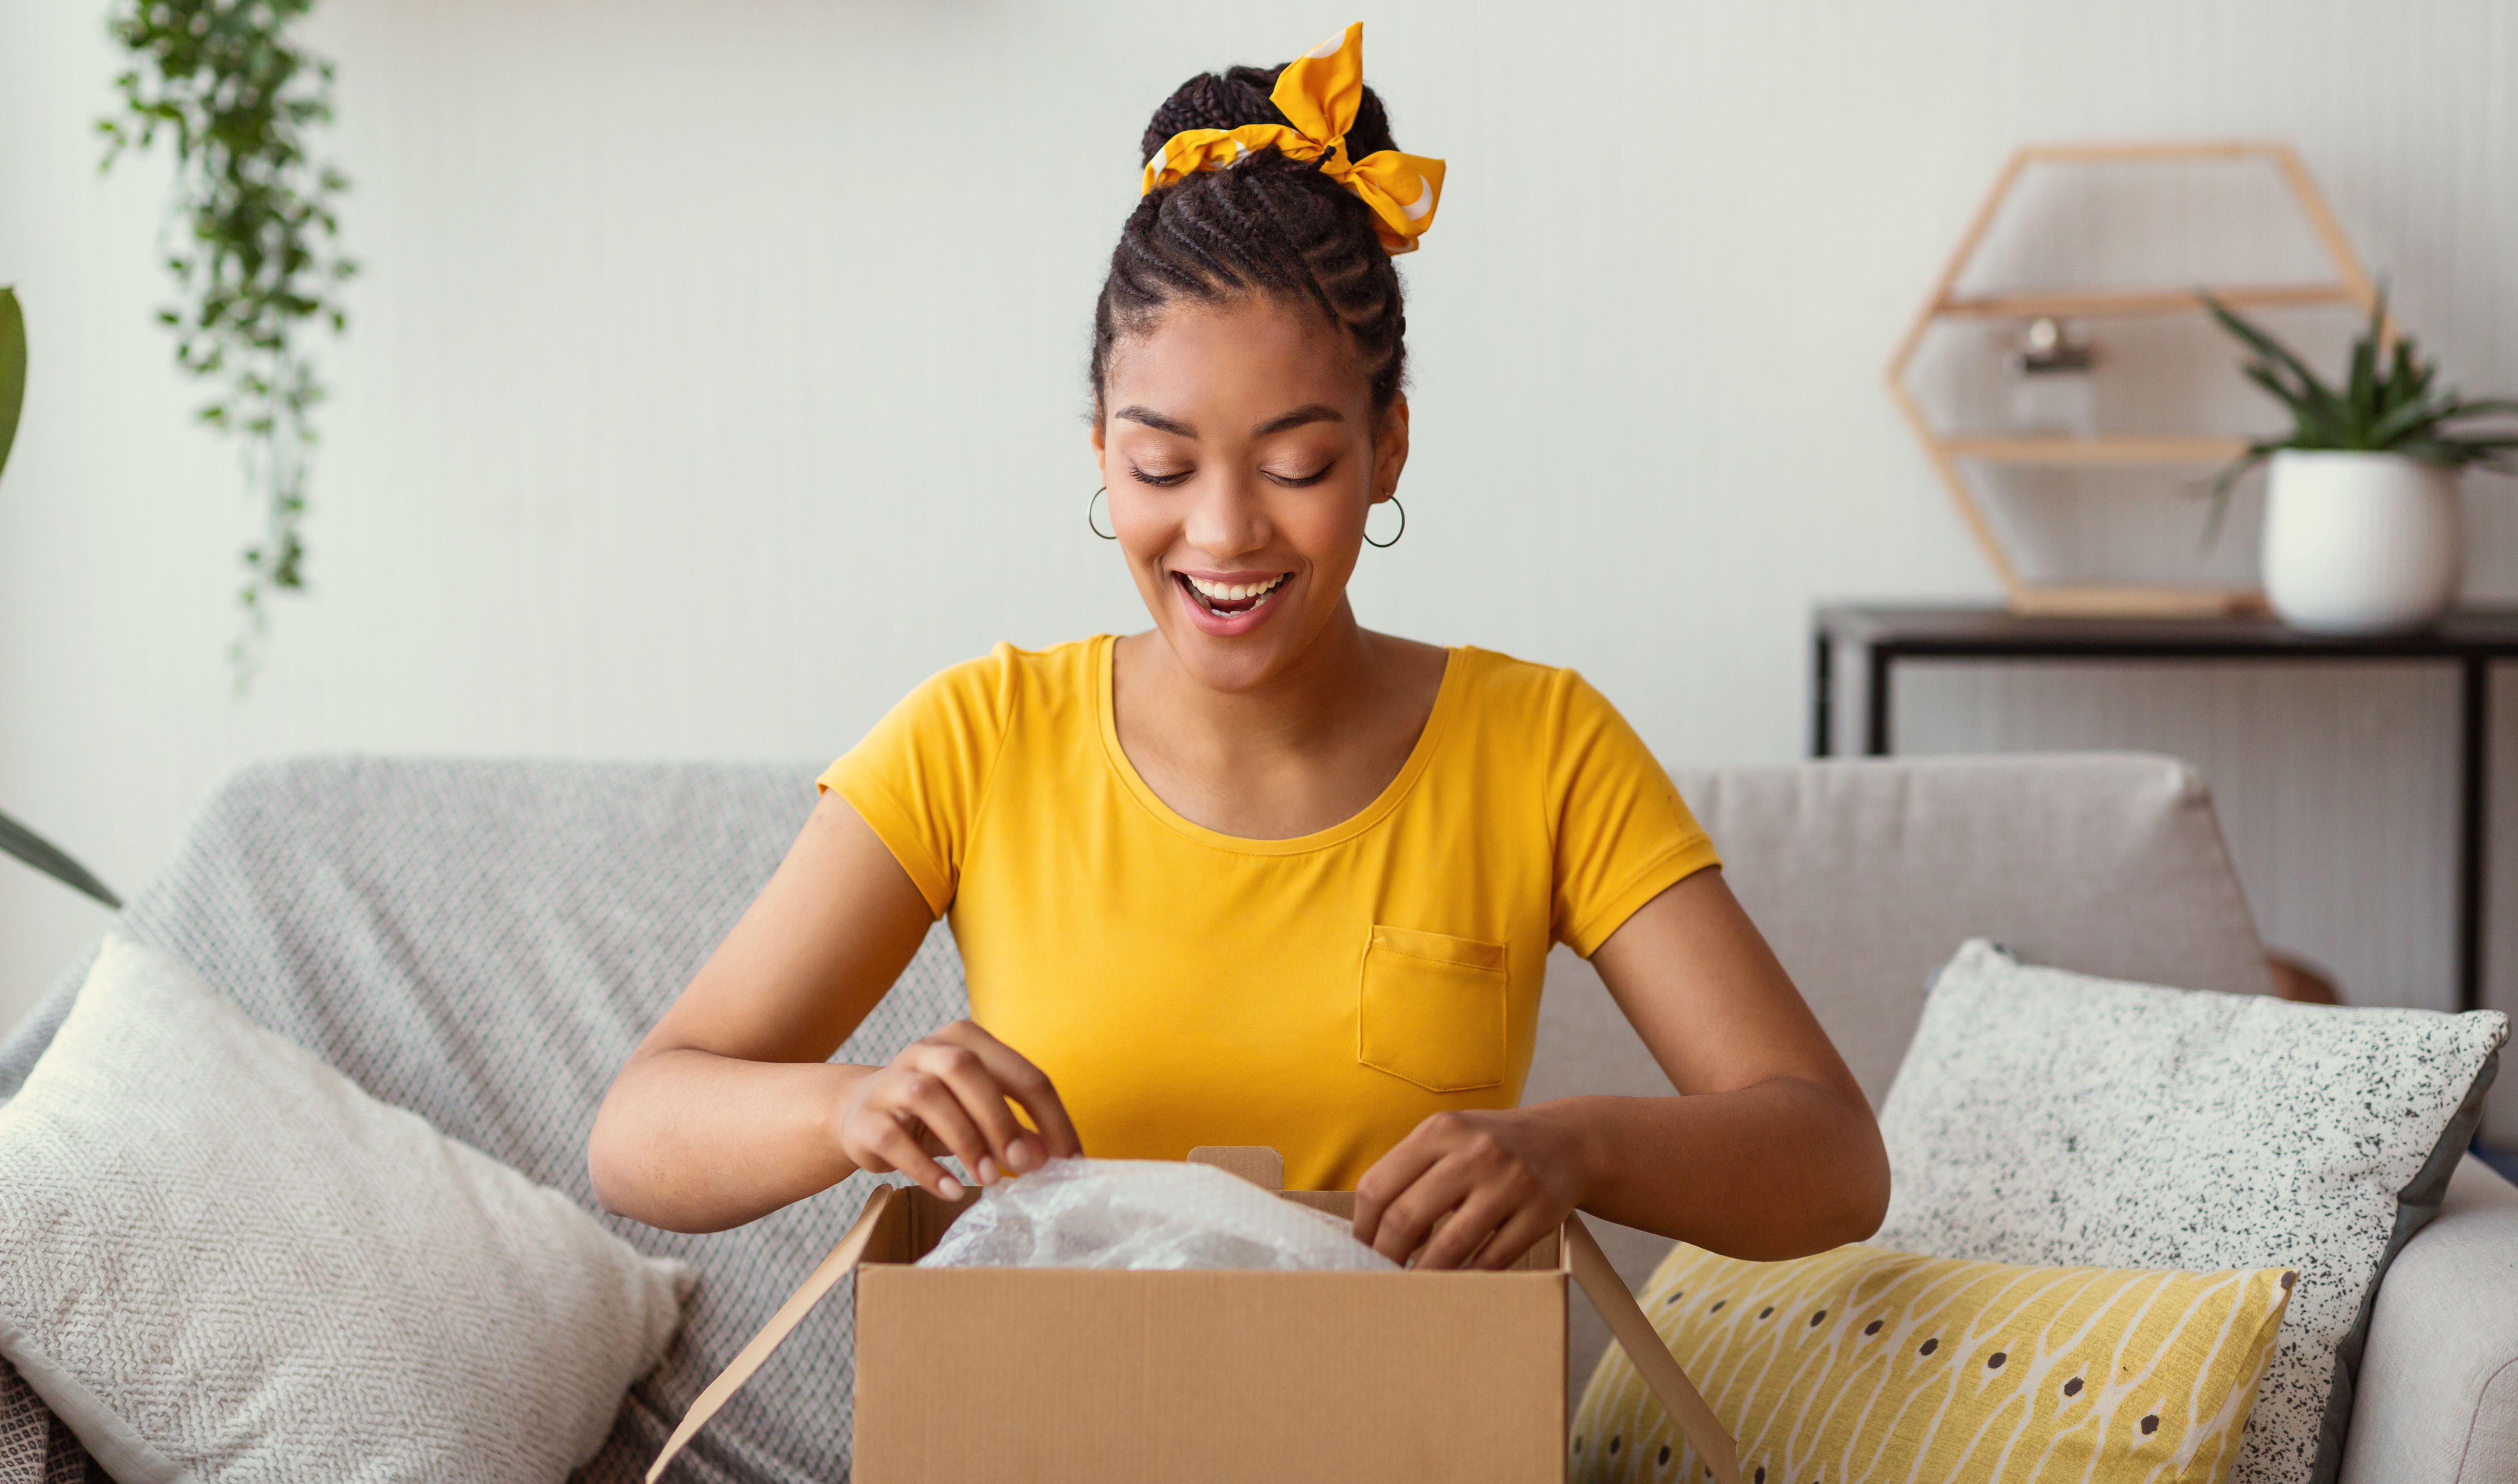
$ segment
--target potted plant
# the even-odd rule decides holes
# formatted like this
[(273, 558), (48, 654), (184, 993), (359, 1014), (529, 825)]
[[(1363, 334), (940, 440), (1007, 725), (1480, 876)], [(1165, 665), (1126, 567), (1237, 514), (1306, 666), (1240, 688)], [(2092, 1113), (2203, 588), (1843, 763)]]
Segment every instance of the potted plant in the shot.
[[(27, 347), (22, 311), (13, 288), (0, 285), (0, 467), (4, 469), (20, 419), (27, 367)], [(68, 855), (5, 813), (0, 813), (0, 851), (114, 908), (121, 902), (101, 881)]]
[(2257, 356), (2242, 371), (2283, 405), (2294, 424), (2287, 434), (2256, 440), (2212, 481), (2216, 520), (2236, 478), (2271, 458), (2262, 552), (2263, 585), (2276, 613), (2295, 629), (2325, 633), (2376, 633), (2418, 628), (2438, 618), (2454, 600), (2462, 573), (2461, 474), (2470, 465), (2510, 469), (2518, 427), (2457, 431), (2468, 419), (2518, 415), (2518, 400), (2468, 401), (2435, 383), (2437, 365), (2420, 359), (2410, 338), (2398, 337), (2389, 351), (2383, 294), (2373, 305), (2368, 326), (2353, 346), (2345, 385), (2331, 387), (2282, 343), (2205, 293), (2211, 314)]

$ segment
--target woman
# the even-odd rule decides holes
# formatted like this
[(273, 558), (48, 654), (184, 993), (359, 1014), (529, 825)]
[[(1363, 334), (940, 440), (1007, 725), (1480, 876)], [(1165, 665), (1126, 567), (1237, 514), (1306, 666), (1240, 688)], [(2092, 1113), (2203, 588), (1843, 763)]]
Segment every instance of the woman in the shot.
[[(1146, 192), (1124, 229), (1095, 314), (1093, 433), (1114, 539), (1154, 621), (1149, 632), (1027, 652), (1005, 646), (925, 682), (822, 777), (818, 807), (758, 900), (618, 1075), (589, 1141), (593, 1182), (608, 1207), (669, 1229), (716, 1230), (753, 1219), (861, 1171), (900, 1171), (949, 1200), (962, 1188), (936, 1157), (948, 1153), (982, 1186), (1063, 1156), (1179, 1158), (1197, 1144), (1276, 1146), (1294, 1188), (1355, 1189), (1357, 1238), (1417, 1267), (1507, 1266), (1575, 1208), (1747, 1258), (1786, 1258), (1868, 1236), (1886, 1210), (1888, 1166), (1870, 1112), (1850, 1074), (1724, 883), (1713, 848), (1655, 761), (1609, 704), (1572, 672), (1363, 631), (1345, 595), (1372, 505), (1394, 500), (1409, 450), (1401, 284), (1391, 260), (1431, 226), (1442, 163), (1397, 153), (1379, 101), (1361, 84), (1360, 25), (1289, 65), (1193, 78), (1158, 109), (1145, 137)], [(1546, 953), (1559, 940), (1587, 955), (1682, 1096), (1516, 1103), (1531, 1057)], [(875, 1068), (825, 1063), (886, 992), (936, 916), (951, 914), (975, 1014)]]

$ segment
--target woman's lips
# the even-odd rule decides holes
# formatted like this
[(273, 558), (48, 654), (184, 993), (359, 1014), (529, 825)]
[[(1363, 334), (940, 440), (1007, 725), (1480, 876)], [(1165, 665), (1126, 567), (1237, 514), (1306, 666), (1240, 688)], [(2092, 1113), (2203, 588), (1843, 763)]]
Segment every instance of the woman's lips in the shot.
[(1287, 573), (1232, 579), (1212, 579), (1173, 571), (1170, 582), (1192, 623), (1202, 632), (1216, 637), (1230, 637), (1247, 633), (1266, 622), (1276, 611), (1293, 574)]

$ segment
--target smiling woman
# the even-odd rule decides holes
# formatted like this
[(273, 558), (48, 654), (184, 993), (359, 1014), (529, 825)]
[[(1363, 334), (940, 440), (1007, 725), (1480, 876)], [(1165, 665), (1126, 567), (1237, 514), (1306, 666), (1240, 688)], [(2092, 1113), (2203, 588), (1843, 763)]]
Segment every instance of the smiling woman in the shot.
[[(1369, 507), (1396, 491), (1409, 449), (1405, 399), (1376, 409), (1340, 328), (1315, 314), (1288, 314), (1279, 300), (1246, 299), (1223, 305), (1187, 304), (1104, 357), (1103, 398), (1113, 410), (1094, 425), (1113, 529), (1168, 655), (1207, 689), (1235, 693), (1265, 682), (1326, 642), (1345, 644), (1358, 633), (1345, 597)], [(1439, 672), (1441, 652), (1420, 645), (1415, 667), (1429, 680)], [(1122, 645), (1132, 672), (1146, 645)]]
[[(739, 1224), (862, 1171), (902, 1170), (947, 1200), (960, 1194), (947, 1153), (982, 1185), (1065, 1154), (1180, 1159), (1195, 1145), (1274, 1145), (1293, 1186), (1356, 1191), (1356, 1235), (1391, 1257), (1429, 1267), (1506, 1266), (1577, 1207), (1745, 1258), (1797, 1256), (1869, 1235), (1886, 1208), (1887, 1163), (1867, 1104), (1800, 996), (1723, 883), (1714, 848), (1651, 754), (1607, 701), (1572, 672), (1363, 630), (1346, 596), (1372, 506), (1394, 498), (1408, 461), (1403, 289), (1391, 256), (1411, 249), (1436, 216), (1443, 162), (1402, 153), (1362, 73), (1360, 26), (1285, 65), (1193, 77), (1159, 109), (1144, 139), (1144, 195), (1124, 229), (1095, 314), (1093, 431), (1111, 525), (1153, 628), (1027, 652), (1005, 645), (924, 683), (822, 776), (823, 800), (769, 886), (615, 1080), (588, 1146), (595, 1186), (614, 1210), (688, 1231)], [(1559, 941), (1589, 957), (1682, 1096), (1520, 1104), (1549, 951)], [(974, 1021), (937, 1031), (882, 1068), (826, 1064), (909, 960), (934, 917), (949, 915), (968, 977)]]

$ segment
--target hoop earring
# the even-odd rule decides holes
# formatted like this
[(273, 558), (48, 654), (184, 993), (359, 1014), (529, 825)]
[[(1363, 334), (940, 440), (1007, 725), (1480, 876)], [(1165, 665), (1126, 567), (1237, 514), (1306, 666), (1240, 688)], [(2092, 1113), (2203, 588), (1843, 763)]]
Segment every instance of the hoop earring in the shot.
[(1400, 524), (1398, 531), (1386, 542), (1372, 540), (1368, 530), (1364, 537), (1367, 544), (1380, 549), (1386, 549), (1397, 545), (1404, 536), (1407, 520), (1404, 506), (1394, 493), (1387, 502), (1399, 510)]
[(1094, 518), (1094, 506), (1097, 502), (1103, 501), (1107, 493), (1107, 487), (1098, 488), (1093, 497), (1088, 498), (1088, 526), (1096, 536), (1107, 541), (1117, 541), (1115, 530), (1105, 532)]

